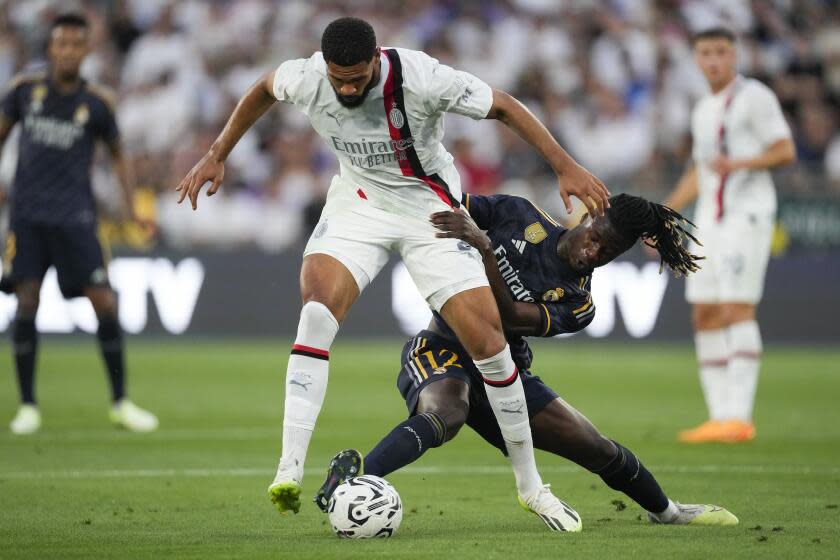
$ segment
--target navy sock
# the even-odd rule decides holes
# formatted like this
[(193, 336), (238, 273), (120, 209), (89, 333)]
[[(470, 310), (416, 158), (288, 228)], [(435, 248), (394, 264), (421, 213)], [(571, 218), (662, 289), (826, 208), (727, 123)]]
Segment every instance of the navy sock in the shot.
[(411, 463), (423, 455), (427, 449), (440, 446), (446, 439), (446, 424), (439, 415), (433, 412), (428, 412), (411, 417), (394, 428), (364, 459), (364, 473), (382, 477)]
[(624, 493), (649, 512), (660, 513), (668, 507), (668, 499), (654, 477), (641, 463), (633, 453), (618, 443), (613, 441), (617, 449), (617, 456), (603, 468), (593, 472), (599, 475), (610, 488)]
[(12, 331), (13, 347), (21, 402), (25, 404), (35, 404), (34, 389), (34, 377), (38, 340), (38, 336), (34, 318), (24, 318), (18, 317), (14, 319)]
[(122, 332), (117, 317), (107, 316), (100, 318), (97, 336), (109, 378), (113, 403), (121, 400), (125, 394), (125, 376)]

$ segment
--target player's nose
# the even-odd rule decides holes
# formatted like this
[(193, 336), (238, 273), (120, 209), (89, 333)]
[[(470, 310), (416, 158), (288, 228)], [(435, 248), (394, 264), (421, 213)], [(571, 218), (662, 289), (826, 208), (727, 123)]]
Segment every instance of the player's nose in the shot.
[(354, 86), (350, 85), (343, 85), (339, 90), (339, 94), (349, 96), (357, 94), (356, 93), (356, 89)]

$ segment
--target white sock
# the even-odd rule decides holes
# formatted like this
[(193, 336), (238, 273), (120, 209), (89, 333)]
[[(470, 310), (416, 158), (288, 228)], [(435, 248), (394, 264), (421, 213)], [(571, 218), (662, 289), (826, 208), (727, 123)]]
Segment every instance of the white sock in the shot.
[(285, 384), (285, 401), (283, 427), (282, 453), (275, 481), (288, 480), (290, 476), (300, 483), (302, 479), (306, 454), (313, 430), (324, 399), (328, 380), (329, 358), (329, 349), (338, 331), (339, 324), (327, 307), (317, 302), (308, 302), (302, 307), (297, 334), (288, 363)]
[(755, 395), (757, 386), (762, 348), (762, 343), (758, 323), (754, 320), (750, 320), (733, 324), (728, 327), (730, 350), (730, 357), (728, 371), (730, 402), (729, 415), (730, 419), (751, 422)]
[(502, 434), (514, 472), (519, 495), (526, 498), (542, 487), (542, 481), (536, 467), (528, 411), (523, 386), (518, 374), (518, 370), (513, 362), (508, 344), (502, 351), (493, 357), (482, 360), (473, 360), (484, 380), (486, 392)]
[(667, 508), (661, 512), (650, 512), (660, 523), (667, 524), (672, 522), (676, 519), (679, 514), (679, 510), (677, 506), (673, 501), (669, 499)]
[(718, 421), (722, 421), (728, 419), (729, 404), (730, 400), (728, 378), (728, 361), (730, 354), (727, 333), (724, 329), (696, 331), (695, 335), (695, 345), (701, 383), (710, 419)]

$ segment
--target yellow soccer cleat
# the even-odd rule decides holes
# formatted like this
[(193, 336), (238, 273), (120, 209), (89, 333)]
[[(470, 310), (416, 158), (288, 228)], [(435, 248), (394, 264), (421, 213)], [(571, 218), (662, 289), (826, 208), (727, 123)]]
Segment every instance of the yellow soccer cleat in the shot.
[(10, 431), (16, 435), (28, 435), (36, 433), (41, 428), (41, 415), (37, 406), (32, 404), (22, 404), (19, 408), (17, 414), (10, 424)]
[(651, 523), (659, 524), (682, 525), (715, 526), (731, 526), (738, 525), (739, 521), (737, 517), (726, 509), (719, 506), (706, 504), (683, 504), (675, 503), (678, 512), (669, 520), (662, 520), (662, 514), (658, 515), (648, 513), (648, 517)]
[(156, 431), (159, 425), (159, 421), (153, 413), (141, 408), (128, 399), (122, 399), (109, 410), (109, 419), (115, 425), (133, 432), (144, 433)]
[(301, 492), (301, 484), (293, 479), (288, 481), (276, 482), (271, 484), (268, 489), (268, 494), (270, 499), (283, 515), (291, 511), (298, 514), (301, 506), (300, 496)]

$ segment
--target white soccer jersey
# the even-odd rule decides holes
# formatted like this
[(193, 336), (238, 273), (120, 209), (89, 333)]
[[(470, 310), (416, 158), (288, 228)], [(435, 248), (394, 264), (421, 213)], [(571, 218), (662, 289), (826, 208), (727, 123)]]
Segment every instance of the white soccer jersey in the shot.
[(449, 185), (440, 177), (446, 168), (453, 166), (453, 158), (441, 144), (444, 131), (444, 112), (451, 112), (477, 119), (485, 118), (492, 105), (492, 91), (489, 86), (471, 74), (444, 65), (422, 52), (404, 49), (383, 48), (380, 56), (381, 72), (378, 84), (372, 88), (363, 104), (355, 108), (346, 108), (340, 104), (326, 75), (326, 64), (321, 53), (317, 52), (307, 59), (290, 60), (281, 64), (275, 73), (273, 92), (278, 101), (294, 104), (308, 117), (313, 127), (340, 161), (340, 175), (346, 184), (358, 187), (373, 205), (392, 212), (403, 213), (408, 210), (425, 212), (440, 206), (442, 201), (450, 205), (461, 198), (460, 185)]
[(707, 95), (698, 102), (692, 113), (693, 158), (698, 172), (699, 192), (696, 214), (697, 223), (714, 223), (725, 214), (742, 215), (774, 216), (776, 209), (776, 196), (770, 172), (766, 170), (737, 170), (723, 179), (708, 164), (722, 153), (735, 160), (756, 157), (778, 140), (791, 138), (791, 133), (775, 94), (759, 81), (738, 76), (727, 88), (716, 94)]

